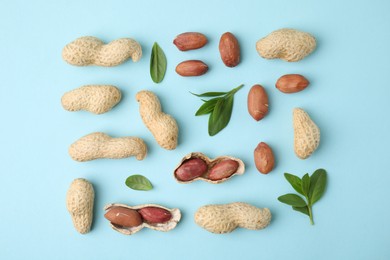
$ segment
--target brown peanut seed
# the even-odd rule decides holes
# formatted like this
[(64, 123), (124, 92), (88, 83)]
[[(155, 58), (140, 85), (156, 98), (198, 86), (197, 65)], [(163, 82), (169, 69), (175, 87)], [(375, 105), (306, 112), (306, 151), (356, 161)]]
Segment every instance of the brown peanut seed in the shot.
[(189, 181), (201, 176), (207, 171), (208, 167), (206, 163), (206, 162), (201, 159), (197, 158), (186, 160), (175, 172), (176, 177), (181, 181)]
[(167, 222), (172, 218), (172, 214), (167, 210), (162, 208), (154, 207), (146, 207), (138, 210), (138, 212), (142, 217), (145, 222), (152, 224), (163, 223)]
[(190, 76), (199, 76), (205, 74), (208, 70), (208, 66), (203, 62), (199, 60), (187, 60), (189, 61), (184, 61), (178, 64), (176, 68), (176, 71), (179, 75), (187, 77)]
[(205, 35), (195, 32), (187, 32), (185, 33), (180, 34), (174, 39), (173, 43), (179, 50), (184, 51), (198, 49), (204, 46), (208, 41)]
[(258, 121), (265, 117), (265, 116), (268, 112), (269, 108), (268, 96), (264, 88), (260, 85), (254, 85), (250, 90), (248, 94), (248, 101), (247, 99), (248, 110), (249, 114), (257, 121)]
[(272, 150), (266, 143), (262, 142), (260, 142), (254, 151), (254, 159), (256, 167), (260, 173), (266, 174), (270, 172), (274, 167), (275, 162), (274, 160), (274, 156)]
[(104, 216), (104, 217), (112, 223), (119, 226), (126, 227), (133, 227), (141, 225), (143, 223), (141, 215), (135, 210), (123, 207), (116, 206), (118, 207), (113, 207), (108, 210)]
[(308, 86), (310, 82), (303, 76), (298, 74), (288, 74), (283, 76), (278, 79), (275, 85), (277, 89), (284, 93), (294, 93), (299, 92), (303, 90)]
[(224, 160), (216, 164), (210, 169), (210, 173), (209, 174), (208, 179), (213, 180), (219, 180), (230, 177), (230, 176), (236, 172), (239, 166), (238, 162), (230, 159), (228, 160)]
[(236, 38), (232, 33), (228, 32), (226, 32), (221, 36), (219, 44), (219, 49), (221, 58), (224, 64), (229, 67), (234, 67), (238, 65), (240, 61), (240, 47), (238, 42)]

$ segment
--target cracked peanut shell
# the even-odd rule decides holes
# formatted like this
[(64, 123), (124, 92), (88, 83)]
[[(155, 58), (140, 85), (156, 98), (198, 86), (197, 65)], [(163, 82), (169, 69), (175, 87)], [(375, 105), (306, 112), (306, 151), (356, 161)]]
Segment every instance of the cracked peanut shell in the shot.
[(150, 207), (155, 207), (159, 208), (164, 209), (170, 212), (172, 216), (170, 220), (164, 223), (148, 223), (144, 221), (143, 223), (137, 226), (129, 227), (125, 227), (116, 225), (110, 222), (111, 228), (120, 233), (127, 235), (131, 235), (137, 233), (145, 227), (151, 229), (164, 232), (167, 232), (175, 228), (181, 218), (181, 213), (179, 209), (175, 208), (171, 209), (155, 204), (146, 204), (134, 206), (131, 206), (123, 204), (116, 203), (112, 203), (105, 206), (104, 209), (107, 213), (112, 207), (122, 207), (134, 210), (139, 210), (143, 208)]
[[(174, 170), (173, 175), (177, 182), (182, 183), (191, 183), (198, 180), (202, 180), (213, 184), (217, 184), (225, 182), (231, 178), (236, 175), (240, 175), (244, 174), (245, 170), (245, 165), (243, 161), (237, 158), (229, 156), (221, 156), (211, 159), (204, 154), (199, 152), (192, 152), (183, 157), (179, 163)], [(192, 159), (199, 159), (203, 161), (207, 166), (205, 170), (200, 174), (197, 177), (186, 180), (181, 180), (179, 176), (177, 175), (177, 171), (183, 164)], [(236, 161), (238, 165), (236, 170), (228, 176), (220, 179), (210, 179), (209, 177), (210, 173), (214, 166), (222, 162), (229, 160)]]

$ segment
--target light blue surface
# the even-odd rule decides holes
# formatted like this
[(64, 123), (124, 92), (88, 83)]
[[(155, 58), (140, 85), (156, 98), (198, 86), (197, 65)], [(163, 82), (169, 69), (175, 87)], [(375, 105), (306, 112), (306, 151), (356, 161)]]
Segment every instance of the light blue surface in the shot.
[[(389, 161), (390, 95), (389, 79), (390, 1), (224, 1), (1, 1), (0, 11), (0, 107), (2, 122), (0, 141), (0, 198), (1, 206), (0, 229), (0, 259), (390, 259)], [(67, 64), (61, 58), (62, 48), (71, 41), (83, 35), (96, 36), (107, 42), (122, 37), (133, 37), (141, 43), (145, 54), (139, 63), (128, 62), (114, 68), (74, 67)], [(217, 235), (206, 232), (194, 223), (193, 214), (201, 205), (227, 202), (242, 201), (271, 209), (273, 216), (272, 224), (262, 231), (238, 230), (226, 235)], [(114, 202), (133, 205), (152, 203), (181, 208), (183, 217), (177, 228), (167, 233), (145, 229), (132, 236), (125, 236), (112, 230), (103, 216), (103, 205)], [(69, 145), (82, 136), (95, 131), (102, 131), (114, 136), (134, 135), (144, 138), (150, 150), (147, 159), (100, 160), (84, 163), (73, 162), (67, 152)], [(193, 151), (201, 151), (212, 157), (227, 154), (241, 158), (246, 162), (247, 170), (245, 174), (220, 185), (197, 182), (187, 185), (178, 184), (172, 177), (172, 170), (184, 155)], [(297, 63), (265, 60), (258, 56), (254, 47), (257, 40), (274, 30), (284, 27), (291, 27), (312, 33), (318, 39), (318, 47), (312, 55)], [(314, 207), (315, 226), (310, 226), (308, 218), (276, 200), (278, 196), (293, 191), (282, 175), (287, 171), (301, 176), (320, 167), (327, 169), (329, 178), (327, 193)], [(159, 147), (140, 119), (135, 94), (142, 89), (152, 90), (160, 97), (164, 111), (176, 117), (180, 129), (179, 146), (172, 152)], [(123, 91), (123, 101), (110, 112), (99, 116), (83, 112), (69, 113), (61, 107), (60, 99), (65, 92), (85, 84), (115, 84)], [(232, 118), (227, 128), (213, 138), (207, 135), (207, 117), (192, 116), (202, 102), (188, 92), (221, 91), (228, 90), (242, 83), (246, 85), (236, 95)], [(88, 235), (80, 235), (74, 229), (65, 206), (65, 195), (71, 181), (79, 177), (87, 178), (94, 184), (96, 195), (93, 230)], [(292, 110), (295, 106), (305, 108), (321, 129), (321, 146), (308, 160), (298, 160), (293, 151)], [(270, 101), (270, 112), (264, 120), (256, 123), (247, 113), (246, 100), (249, 88), (258, 82), (267, 88)], [(234, 33), (241, 44), (242, 63), (233, 69), (224, 66), (219, 58), (218, 43), (220, 35), (227, 31)], [(258, 173), (253, 164), (252, 151), (260, 141), (265, 141), (274, 148), (277, 164), (275, 170), (266, 176)], [(148, 75), (151, 47), (155, 40), (165, 51), (168, 61), (167, 75), (161, 84), (154, 84)], [(273, 88), (277, 78), (286, 73), (302, 73), (312, 82), (309, 88), (298, 94), (286, 95)], [(202, 49), (185, 53), (177, 50), (172, 41), (176, 35), (186, 31), (198, 31), (206, 34), (210, 42)], [(210, 65), (210, 72), (197, 78), (182, 78), (174, 72), (176, 64), (187, 59), (201, 59)], [(147, 192), (134, 191), (123, 185), (126, 177), (133, 174), (143, 174), (153, 182), (154, 190)]]

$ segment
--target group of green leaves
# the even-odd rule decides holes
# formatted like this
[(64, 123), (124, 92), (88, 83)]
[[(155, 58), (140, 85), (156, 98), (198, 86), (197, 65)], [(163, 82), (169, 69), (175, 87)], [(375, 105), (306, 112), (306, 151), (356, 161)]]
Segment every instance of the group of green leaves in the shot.
[(311, 225), (315, 224), (314, 223), (313, 218), (312, 206), (321, 198), (324, 193), (326, 187), (327, 179), (326, 171), (323, 169), (318, 169), (310, 176), (306, 173), (302, 178), (302, 179), (292, 174), (286, 173), (284, 175), (287, 180), (291, 185), (299, 194), (303, 195), (305, 199), (300, 196), (296, 194), (289, 193), (279, 197), (278, 200), (283, 203), (290, 205), (295, 210), (309, 216)]
[(234, 100), (234, 94), (243, 87), (243, 84), (227, 92), (209, 92), (198, 94), (190, 93), (198, 97), (210, 97), (211, 99), (206, 100), (202, 98), (203, 103), (200, 107), (195, 114), (195, 116), (198, 116), (210, 114), (208, 125), (208, 132), (210, 136), (214, 136), (227, 126), (229, 122), (231, 117)]

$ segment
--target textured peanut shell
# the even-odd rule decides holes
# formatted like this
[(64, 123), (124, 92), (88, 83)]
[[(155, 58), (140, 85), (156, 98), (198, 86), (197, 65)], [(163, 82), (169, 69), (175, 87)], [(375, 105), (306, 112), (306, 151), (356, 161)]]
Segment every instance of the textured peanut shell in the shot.
[(267, 36), (257, 41), (256, 46), (257, 51), (262, 58), (270, 59), (274, 59), (278, 58), (290, 62), (295, 62), (301, 60), (312, 52), (313, 52), (316, 47), (316, 40), (311, 34), (293, 29), (288, 29), (286, 28), (277, 30), (271, 33)]
[(137, 160), (142, 160), (146, 157), (147, 153), (147, 146), (141, 138), (135, 137), (129, 137), (113, 138), (106, 134), (101, 132), (96, 132), (87, 135), (81, 138), (72, 144), (69, 149), (69, 154), (73, 160), (81, 162), (104, 158), (115, 159), (128, 158), (126, 157), (135, 156)]
[(62, 96), (61, 102), (64, 109), (68, 111), (78, 111), (83, 110), (88, 111), (95, 114), (100, 114), (105, 113), (112, 109), (121, 99), (121, 94), (120, 90), (116, 87), (111, 85), (86, 85), (70, 91), (66, 93)]
[(94, 192), (92, 184), (85, 179), (80, 178), (74, 180), (71, 184), (67, 192), (66, 199), (66, 203), (67, 209), (70, 214), (75, 228), (79, 233), (84, 234), (90, 231), (93, 219)]
[(109, 67), (118, 65), (124, 62), (130, 58), (136, 63), (142, 56), (142, 48), (138, 42), (129, 38), (123, 38), (115, 40), (107, 44), (95, 37), (89, 36), (81, 37), (66, 45), (62, 52), (63, 59), (69, 64), (77, 66), (84, 66), (93, 65)]
[(320, 130), (317, 125), (313, 122), (309, 116), (303, 109), (299, 108), (294, 108), (293, 113), (294, 142), (294, 150), (297, 156), (301, 159), (305, 159), (309, 157), (318, 147), (320, 142)]
[(111, 223), (110, 224), (111, 228), (123, 234), (127, 235), (131, 235), (136, 233), (145, 227), (148, 228), (159, 231), (167, 232), (175, 228), (181, 218), (181, 214), (180, 210), (176, 208), (172, 209), (167, 208), (159, 205), (153, 204), (146, 204), (134, 206), (130, 206), (123, 204), (112, 203), (105, 206), (103, 210), (108, 211), (112, 207), (123, 207), (131, 209), (136, 210), (147, 207), (156, 207), (164, 209), (168, 211), (172, 214), (172, 218), (166, 223), (161, 223), (151, 224), (144, 222), (140, 225), (135, 227), (123, 227), (117, 226)]
[(159, 145), (163, 148), (168, 150), (172, 150), (176, 148), (178, 140), (178, 126), (175, 119), (170, 115), (163, 113), (161, 109), (161, 105), (159, 99), (153, 92), (144, 90), (137, 93), (136, 98), (140, 105), (139, 110), (141, 117), (143, 121), (146, 126), (150, 131)]
[[(217, 184), (222, 183), (228, 180), (234, 176), (237, 175), (243, 175), (245, 171), (245, 165), (243, 161), (237, 158), (229, 156), (220, 156), (213, 159), (211, 159), (202, 153), (198, 152), (192, 152), (183, 157), (180, 162), (176, 167), (173, 172), (173, 175), (177, 182), (185, 184), (187, 183), (191, 183), (198, 180), (202, 180), (208, 182), (208, 183)], [(179, 180), (175, 174), (176, 170), (187, 160), (194, 158), (199, 158), (205, 161), (208, 166), (208, 168), (207, 172), (203, 175), (199, 177), (193, 179), (189, 181), (183, 181)], [(207, 178), (208, 175), (211, 168), (216, 164), (223, 160), (228, 160), (226, 159), (230, 159), (238, 162), (239, 166), (236, 172), (229, 176), (229, 177), (218, 180), (211, 180)]]
[(261, 209), (246, 203), (240, 202), (233, 203), (222, 205), (208, 205), (200, 207), (196, 212), (194, 216), (196, 224), (210, 232), (218, 234), (229, 233), (236, 229), (238, 227), (254, 230), (259, 230), (269, 226), (271, 219), (271, 211), (267, 208)]

